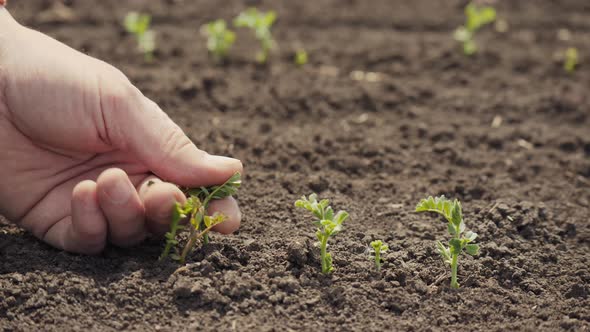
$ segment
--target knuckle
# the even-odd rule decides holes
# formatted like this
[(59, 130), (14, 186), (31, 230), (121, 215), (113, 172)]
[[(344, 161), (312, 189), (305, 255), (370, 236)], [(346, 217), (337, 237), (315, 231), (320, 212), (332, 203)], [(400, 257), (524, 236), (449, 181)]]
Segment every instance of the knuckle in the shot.
[(114, 110), (117, 111), (123, 110), (139, 100), (143, 97), (142, 93), (137, 89), (121, 71), (109, 65), (108, 66), (99, 77), (99, 82), (101, 98), (101, 103), (104, 111)]
[(174, 124), (170, 120), (170, 125), (168, 128), (167, 133), (164, 137), (162, 150), (164, 153), (164, 160), (161, 162), (166, 162), (174, 158), (175, 155), (188, 147), (192, 147), (193, 145), (192, 141), (186, 136), (178, 126)]

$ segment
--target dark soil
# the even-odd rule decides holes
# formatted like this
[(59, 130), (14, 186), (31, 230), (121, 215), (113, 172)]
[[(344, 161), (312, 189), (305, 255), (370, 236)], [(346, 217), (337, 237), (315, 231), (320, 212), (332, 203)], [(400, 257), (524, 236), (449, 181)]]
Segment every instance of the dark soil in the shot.
[[(172, 262), (156, 263), (163, 243), (155, 238), (134, 249), (108, 248), (100, 257), (75, 256), (51, 248), (13, 226), (0, 224), (0, 331), (67, 330), (365, 331), (402, 330), (588, 331), (590, 324), (590, 5), (587, 0), (500, 1), (495, 5), (511, 29), (505, 34), (488, 27), (478, 37), (482, 52), (471, 59), (463, 56), (450, 34), (462, 22), (464, 1), (398, 0), (231, 1), (65, 1), (75, 15), (65, 20), (52, 9), (51, 1), (13, 0), (9, 6), (14, 17), (80, 50), (116, 65), (178, 122), (199, 146), (211, 152), (242, 158), (247, 170), (239, 198), (245, 217), (240, 231), (228, 237), (214, 236), (211, 245), (195, 252), (186, 266), (180, 268)], [(279, 12), (274, 34), (281, 47), (266, 67), (253, 62), (254, 44), (243, 33), (227, 64), (216, 67), (207, 56), (198, 26), (217, 17), (230, 19), (249, 4)], [(411, 212), (421, 197), (443, 194), (462, 200), (468, 228), (479, 233), (482, 252), (477, 258), (462, 257), (459, 274), (461, 290), (449, 289), (449, 271), (435, 251), (434, 241), (446, 239), (446, 226), (439, 218)], [(292, 207), (296, 198), (313, 191), (332, 200), (334, 207), (352, 213), (344, 231), (331, 242), (336, 270), (330, 277), (320, 274), (310, 217)], [(123, 32), (120, 22), (130, 8), (152, 12), (160, 46), (153, 63), (146, 63), (135, 51), (134, 40)], [(572, 45), (580, 50), (582, 65), (572, 76), (565, 73), (553, 54)], [(375, 273), (367, 252), (369, 241), (381, 238), (390, 245), (382, 272)], [(311, 62), (301, 70), (291, 62), (296, 45), (304, 45)], [(571, 41), (558, 40), (558, 29), (569, 29)], [(378, 72), (369, 76), (354, 71)]]

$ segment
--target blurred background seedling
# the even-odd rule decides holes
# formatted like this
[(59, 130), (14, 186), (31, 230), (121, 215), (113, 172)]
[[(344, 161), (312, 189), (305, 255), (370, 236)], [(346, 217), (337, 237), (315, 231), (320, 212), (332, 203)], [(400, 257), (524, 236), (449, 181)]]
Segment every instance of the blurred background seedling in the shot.
[(383, 243), (383, 241), (381, 240), (375, 240), (370, 243), (372, 250), (375, 263), (376, 270), (379, 272), (381, 270), (382, 258), (382, 254), (386, 252), (389, 248), (387, 244)]
[(234, 43), (236, 39), (235, 33), (228, 28), (226, 22), (222, 18), (217, 20), (213, 21), (206, 24), (201, 27), (201, 31), (207, 38), (207, 48), (210, 53), (217, 62), (223, 61), (227, 56), (229, 51)]
[(570, 73), (570, 74), (574, 72), (579, 63), (579, 57), (577, 48), (571, 47), (569, 47), (565, 52), (564, 57), (564, 61), (563, 66), (566, 72)]
[(496, 18), (496, 10), (490, 6), (479, 6), (473, 3), (469, 3), (465, 8), (465, 24), (457, 28), (454, 33), (454, 39), (461, 43), (462, 43), (463, 53), (466, 55), (472, 55), (476, 53), (478, 49), (475, 39), (474, 40), (476, 32), (486, 25), (494, 22)]
[(155, 32), (150, 29), (151, 19), (151, 15), (132, 11), (127, 14), (124, 19), (124, 27), (127, 32), (135, 36), (137, 44), (137, 49), (143, 54), (146, 61), (151, 61), (153, 58), (153, 53), (156, 48), (156, 39)]
[(303, 66), (303, 65), (307, 64), (308, 60), (308, 54), (305, 50), (301, 49), (300, 49), (295, 52), (294, 59), (295, 64), (299, 66)]
[(234, 20), (234, 26), (239, 27), (245, 27), (250, 29), (254, 32), (256, 39), (260, 42), (261, 50), (257, 53), (256, 58), (259, 63), (266, 63), (271, 50), (276, 47), (276, 43), (272, 36), (271, 29), (276, 19), (276, 13), (273, 11), (264, 12), (260, 11), (256, 8), (248, 8), (247, 10), (240, 13)]

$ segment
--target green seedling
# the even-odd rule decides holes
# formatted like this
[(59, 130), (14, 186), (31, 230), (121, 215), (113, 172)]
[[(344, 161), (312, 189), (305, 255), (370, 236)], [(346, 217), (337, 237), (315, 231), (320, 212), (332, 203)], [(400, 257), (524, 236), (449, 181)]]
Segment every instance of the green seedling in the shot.
[(373, 249), (374, 255), (375, 264), (377, 271), (380, 271), (382, 262), (381, 254), (386, 252), (389, 248), (387, 245), (380, 240), (375, 240), (370, 243)]
[[(224, 198), (232, 195), (236, 193), (241, 184), (241, 177), (240, 173), (236, 173), (222, 185), (209, 187), (191, 188), (182, 190), (188, 198), (185, 204), (176, 203), (174, 207), (169, 232), (165, 233), (166, 245), (159, 259), (162, 260), (169, 256), (173, 259), (178, 261), (182, 264), (184, 264), (188, 255), (194, 248), (198, 240), (202, 238), (203, 244), (209, 244), (208, 232), (215, 226), (223, 222), (228, 218), (225, 215), (218, 213), (211, 215), (206, 215), (210, 201)], [(180, 231), (186, 228), (190, 228), (190, 233), (187, 241), (181, 252), (177, 247), (179, 243), (178, 237)], [(181, 221), (188, 218), (190, 222), (186, 225), (182, 225)], [(174, 253), (169, 253), (174, 249)]]
[(493, 7), (489, 6), (480, 7), (473, 3), (469, 3), (465, 8), (465, 12), (466, 20), (465, 24), (456, 29), (454, 33), (454, 39), (462, 43), (464, 55), (474, 55), (477, 51), (477, 45), (474, 39), (476, 32), (482, 27), (495, 21), (496, 17), (496, 11)]
[(216, 61), (222, 61), (227, 55), (232, 46), (235, 41), (236, 37), (234, 32), (228, 29), (225, 20), (219, 19), (202, 26), (201, 31), (207, 38), (207, 49), (213, 56)]
[(313, 222), (316, 227), (317, 227), (316, 236), (318, 240), (318, 246), (320, 247), (321, 259), (322, 273), (327, 274), (333, 271), (332, 258), (331, 254), (327, 251), (328, 243), (328, 239), (341, 231), (343, 222), (348, 218), (349, 214), (345, 211), (340, 211), (335, 214), (331, 206), (329, 206), (329, 200), (325, 199), (318, 202), (318, 198), (316, 194), (311, 194), (308, 198), (304, 196), (295, 202), (295, 207), (303, 208), (311, 212), (318, 219)]
[(570, 47), (565, 51), (564, 69), (569, 73), (573, 73), (579, 63), (578, 51), (576, 48)]
[(250, 8), (241, 13), (235, 18), (234, 23), (235, 27), (245, 27), (253, 30), (256, 38), (261, 42), (261, 50), (257, 53), (256, 58), (259, 63), (265, 63), (267, 60), (270, 52), (276, 45), (271, 33), (271, 28), (276, 18), (276, 14), (274, 11), (262, 12), (255, 8)]
[(138, 50), (143, 53), (146, 61), (151, 61), (153, 58), (153, 53), (156, 47), (155, 32), (150, 29), (151, 15), (147, 14), (141, 14), (137, 12), (129, 12), (125, 17), (124, 22), (124, 26), (127, 32), (134, 35), (136, 37)]
[(464, 251), (468, 254), (473, 256), (479, 254), (479, 245), (472, 243), (477, 237), (476, 233), (468, 231), (463, 234), (465, 230), (465, 225), (463, 219), (461, 203), (456, 199), (452, 201), (442, 196), (434, 198), (429, 197), (420, 201), (416, 208), (416, 212), (434, 212), (443, 216), (448, 222), (447, 230), (452, 237), (449, 242), (449, 248), (439, 241), (437, 241), (437, 248), (444, 262), (450, 265), (451, 269), (451, 287), (457, 289), (459, 286), (457, 279), (458, 257)]
[(297, 50), (294, 57), (294, 61), (296, 65), (301, 66), (307, 64), (308, 60), (308, 53), (304, 50)]

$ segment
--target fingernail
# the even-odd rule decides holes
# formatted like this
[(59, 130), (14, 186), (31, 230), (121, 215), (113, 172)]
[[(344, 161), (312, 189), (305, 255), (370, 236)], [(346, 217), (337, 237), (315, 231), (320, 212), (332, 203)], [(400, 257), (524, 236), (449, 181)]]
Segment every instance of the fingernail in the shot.
[(223, 156), (213, 155), (208, 155), (207, 157), (207, 161), (213, 164), (217, 167), (233, 170), (237, 171), (241, 171), (242, 169), (242, 163), (240, 160), (233, 158)]
[(132, 192), (130, 188), (128, 183), (124, 181), (116, 181), (112, 187), (105, 191), (105, 193), (110, 202), (115, 205), (122, 205), (128, 202), (131, 196)]

